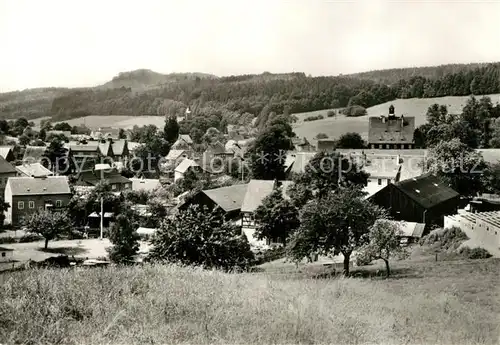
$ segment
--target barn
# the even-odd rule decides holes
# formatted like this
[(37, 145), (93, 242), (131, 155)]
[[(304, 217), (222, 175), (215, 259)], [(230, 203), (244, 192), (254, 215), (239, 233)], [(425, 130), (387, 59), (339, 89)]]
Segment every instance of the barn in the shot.
[(448, 186), (443, 184), (439, 178), (430, 174), (426, 174), (421, 176), (390, 184), (385, 187), (370, 197), (369, 199), (376, 204), (387, 209), (392, 217), (396, 220), (403, 220), (409, 222), (423, 223), (427, 225), (434, 224), (443, 225), (444, 215), (456, 214), (460, 203), (460, 195)]

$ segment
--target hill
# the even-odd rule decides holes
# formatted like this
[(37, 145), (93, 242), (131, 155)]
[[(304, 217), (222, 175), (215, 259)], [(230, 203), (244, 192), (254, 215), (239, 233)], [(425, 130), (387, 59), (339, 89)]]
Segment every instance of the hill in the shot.
[(153, 265), (142, 267), (110, 267), (106, 269), (36, 270), (0, 274), (3, 293), (0, 293), (0, 337), (5, 343), (124, 344), (303, 344), (497, 344), (500, 329), (497, 321), (500, 311), (498, 283), (499, 259), (449, 261), (411, 261), (393, 264), (393, 278), (386, 280), (376, 276), (376, 266), (369, 270), (375, 275), (371, 278), (321, 279), (320, 271), (305, 268), (259, 273), (232, 274), (173, 266)]
[[(487, 64), (457, 65), (442, 69), (429, 67), (422, 69), (422, 73), (433, 77), (413, 76), (389, 85), (371, 80), (365, 76), (310, 77), (302, 73), (273, 74), (268, 72), (256, 75), (231, 76), (218, 78), (203, 74), (173, 74), (165, 75), (148, 70), (141, 70), (122, 73), (106, 84), (92, 88), (64, 90), (52, 95), (53, 99), (48, 110), (50, 96), (43, 96), (43, 107), (37, 112), (41, 116), (51, 116), (54, 122), (90, 115), (162, 116), (167, 115), (180, 116), (189, 107), (192, 111), (191, 120), (184, 126), (183, 131), (189, 132), (194, 128), (205, 130), (210, 127), (222, 129), (227, 124), (246, 125), (256, 116), (266, 116), (270, 113), (301, 113), (355, 105), (360, 105), (366, 108), (398, 99), (462, 96), (500, 93), (500, 63)], [(26, 115), (33, 119), (33, 107), (37, 107), (37, 100), (28, 99), (16, 103), (15, 110), (11, 106), (0, 103), (0, 112), (8, 118), (14, 118)], [(404, 75), (410, 73), (408, 68), (397, 73)], [(390, 70), (388, 75), (395, 75), (395, 70)], [(378, 70), (379, 75), (386, 73)], [(372, 80), (378, 75), (371, 75)]]
[[(294, 132), (301, 137), (305, 137), (314, 143), (314, 137), (319, 133), (325, 133), (332, 139), (338, 138), (343, 134), (347, 132), (359, 132), (366, 141), (368, 134), (368, 118), (371, 116), (377, 116), (387, 114), (389, 106), (393, 103), (397, 115), (415, 116), (415, 126), (420, 126), (426, 122), (426, 113), (429, 106), (436, 103), (442, 105), (446, 105), (450, 114), (460, 114), (467, 100), (471, 96), (449, 96), (445, 97), (398, 99), (367, 108), (367, 115), (358, 117), (347, 117), (343, 115), (338, 115), (334, 117), (327, 117), (327, 110), (295, 114), (299, 120), (294, 126)], [(324, 119), (313, 121), (303, 121), (306, 117), (320, 115), (324, 115)], [(485, 95), (492, 99), (493, 103), (500, 102), (500, 94)], [(338, 113), (341, 109), (329, 109), (334, 110)]]
[(448, 74), (454, 74), (462, 72), (468, 72), (478, 68), (486, 67), (488, 63), (472, 63), (468, 64), (449, 64), (436, 66), (414, 67), (377, 70), (357, 73), (345, 75), (349, 77), (365, 79), (371, 80), (375, 82), (389, 85), (397, 83), (401, 80), (407, 80), (413, 77), (422, 77), (428, 79), (438, 79)]
[(100, 86), (103, 88), (119, 88), (144, 89), (157, 87), (161, 87), (161, 84), (172, 83), (176, 83), (188, 80), (194, 81), (198, 79), (217, 79), (217, 77), (213, 75), (201, 73), (179, 73), (163, 74), (152, 71), (148, 69), (141, 69), (122, 73), (121, 73), (110, 81)]

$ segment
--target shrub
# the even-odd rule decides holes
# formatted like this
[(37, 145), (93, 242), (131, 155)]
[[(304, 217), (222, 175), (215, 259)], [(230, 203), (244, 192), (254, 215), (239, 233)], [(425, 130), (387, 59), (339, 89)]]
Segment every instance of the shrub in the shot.
[(255, 254), (255, 264), (258, 265), (280, 259), (285, 257), (286, 253), (285, 252), (285, 248), (282, 246), (278, 246), (270, 249), (264, 250), (259, 252)]
[(336, 115), (335, 111), (331, 110), (330, 109), (327, 113), (327, 117), (334, 117)]
[(325, 133), (319, 133), (316, 135), (316, 139), (325, 139), (329, 138), (327, 134)]
[(23, 243), (36, 242), (44, 239), (43, 238), (43, 237), (39, 235), (35, 234), (27, 234), (25, 235), (19, 239), (19, 243)]
[(463, 241), (468, 240), (467, 236), (459, 227), (450, 227), (452, 228), (441, 229), (437, 229), (433, 231), (423, 238), (420, 242), (421, 245), (429, 245), (437, 249), (448, 250), (454, 250), (458, 248)]
[(460, 247), (459, 254), (469, 259), (486, 259), (491, 257), (492, 256), (486, 249), (478, 247), (472, 249), (466, 246), (465, 246), (461, 248)]
[(70, 240), (80, 239), (84, 239), (85, 238), (83, 232), (75, 230), (71, 230), (67, 237)]
[(371, 256), (365, 251), (361, 251), (357, 253), (355, 258), (355, 262), (357, 266), (365, 266), (370, 264), (372, 260)]
[(9, 237), (0, 237), (0, 244), (4, 244), (15, 243), (17, 242), (17, 239), (11, 236), (7, 236)]
[(367, 114), (367, 112), (365, 108), (361, 106), (355, 105), (351, 106), (350, 106), (343, 109), (342, 112), (345, 116), (352, 117), (354, 117), (363, 116)]
[(318, 115), (316, 116), (310, 116), (305, 118), (304, 121), (306, 122), (310, 121), (314, 121), (322, 119), (324, 119), (324, 116), (322, 115)]

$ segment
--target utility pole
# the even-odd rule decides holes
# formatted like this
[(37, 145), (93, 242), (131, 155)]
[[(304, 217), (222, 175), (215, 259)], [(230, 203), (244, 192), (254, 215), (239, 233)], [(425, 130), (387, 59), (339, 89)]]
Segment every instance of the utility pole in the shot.
[(100, 238), (102, 241), (103, 237), (103, 196), (101, 196), (101, 200), (100, 215)]

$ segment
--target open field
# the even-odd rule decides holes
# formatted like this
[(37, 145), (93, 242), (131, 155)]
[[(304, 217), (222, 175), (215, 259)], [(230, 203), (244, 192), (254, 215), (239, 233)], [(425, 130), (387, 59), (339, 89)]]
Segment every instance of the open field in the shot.
[[(326, 114), (328, 110), (324, 110), (306, 113), (294, 114), (299, 120), (294, 127), (295, 133), (300, 137), (305, 137), (311, 141), (319, 133), (326, 133), (330, 138), (334, 139), (339, 137), (346, 132), (359, 132), (366, 141), (368, 133), (368, 117), (372, 116), (387, 115), (389, 104), (393, 104), (397, 115), (414, 116), (416, 119), (416, 126), (420, 126), (426, 122), (425, 115), (429, 106), (435, 103), (447, 105), (449, 113), (454, 114), (460, 114), (467, 100), (471, 96), (446, 96), (448, 97), (400, 99), (381, 104), (368, 108), (366, 116), (358, 117), (347, 117), (340, 115), (336, 117), (328, 118)], [(307, 122), (302, 121), (305, 117), (323, 114), (326, 119)], [(500, 94), (488, 95), (492, 100), (493, 103), (500, 101)], [(484, 96), (475, 96), (479, 98)]]
[[(498, 317), (500, 313), (499, 259), (442, 262), (420, 261), (404, 261), (393, 265), (394, 277), (386, 280), (380, 277), (339, 279), (315, 279), (302, 268), (302, 272), (285, 274), (262, 273), (228, 274), (174, 266), (117, 267), (67, 270), (35, 270), (0, 274), (0, 337), (2, 343), (127, 344), (412, 344), (498, 344), (500, 332)], [(374, 272), (375, 267), (363, 272)]]
[(103, 116), (91, 115), (93, 116), (88, 116), (69, 120), (60, 122), (66, 122), (72, 126), (76, 126), (84, 124), (90, 128), (101, 127), (113, 127), (127, 129), (131, 129), (135, 125), (141, 126), (146, 125), (153, 124), (160, 128), (164, 127), (165, 116), (137, 116), (115, 115)]

